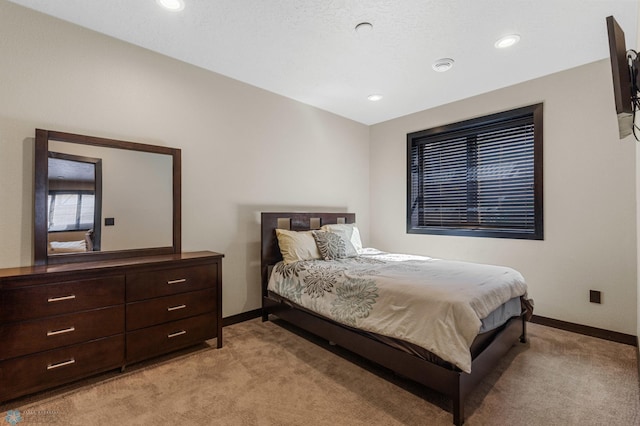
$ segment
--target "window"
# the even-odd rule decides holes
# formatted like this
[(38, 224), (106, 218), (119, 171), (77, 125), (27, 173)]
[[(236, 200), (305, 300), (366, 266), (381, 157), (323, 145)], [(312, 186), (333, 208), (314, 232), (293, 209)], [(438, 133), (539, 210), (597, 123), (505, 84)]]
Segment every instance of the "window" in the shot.
[(407, 233), (416, 233), (529, 239), (543, 240), (542, 175), (542, 103), (531, 106), (414, 133), (407, 134)]
[(50, 191), (48, 196), (49, 222), (48, 231), (55, 231), (89, 230), (93, 228), (94, 214), (95, 196), (93, 192), (81, 191)]

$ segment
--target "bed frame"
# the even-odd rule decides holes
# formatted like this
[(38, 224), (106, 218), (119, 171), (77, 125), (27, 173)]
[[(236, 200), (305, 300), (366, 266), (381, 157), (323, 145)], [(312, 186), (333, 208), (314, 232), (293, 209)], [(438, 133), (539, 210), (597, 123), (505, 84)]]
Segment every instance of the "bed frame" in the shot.
[(327, 340), (386, 368), (450, 397), (453, 402), (453, 423), (458, 426), (464, 424), (464, 400), (477, 383), (490, 372), (509, 349), (518, 342), (526, 342), (526, 323), (524, 315), (512, 318), (483, 343), (480, 351), (473, 357), (471, 374), (433, 363), (375, 340), (330, 320), (282, 302), (280, 297), (267, 291), (268, 278), (271, 267), (282, 259), (275, 233), (276, 228), (298, 231), (316, 229), (325, 224), (346, 223), (355, 223), (355, 213), (266, 213), (262, 212), (261, 264), (263, 300), (262, 311), (262, 320), (268, 321), (270, 313), (300, 328)]

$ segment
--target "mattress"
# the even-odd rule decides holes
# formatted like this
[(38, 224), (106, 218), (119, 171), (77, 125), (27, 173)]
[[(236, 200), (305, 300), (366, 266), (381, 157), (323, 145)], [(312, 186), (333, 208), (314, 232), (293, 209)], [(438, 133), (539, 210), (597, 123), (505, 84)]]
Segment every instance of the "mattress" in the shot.
[(380, 252), (376, 250), (368, 250), (363, 254), (353, 258), (328, 261), (320, 260), (301, 261), (290, 264), (279, 263), (274, 268), (269, 280), (268, 290), (309, 311), (351, 328), (414, 345), (430, 353), (465, 372), (470, 372), (472, 355), (471, 346), (478, 335), (501, 325), (507, 319), (520, 314), (520, 297), (526, 295), (526, 285), (521, 274), (510, 268)]

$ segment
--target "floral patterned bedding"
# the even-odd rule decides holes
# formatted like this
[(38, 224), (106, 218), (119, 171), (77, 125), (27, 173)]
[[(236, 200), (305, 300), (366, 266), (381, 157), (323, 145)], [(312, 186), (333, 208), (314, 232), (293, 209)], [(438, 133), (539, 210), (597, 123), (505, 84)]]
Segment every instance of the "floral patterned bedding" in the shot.
[(327, 261), (323, 260), (301, 261), (289, 264), (279, 263), (274, 267), (268, 285), (269, 290), (305, 308), (340, 323), (366, 331), (406, 341), (424, 348), (468, 373), (471, 368), (470, 346), (480, 329), (482, 319), (508, 300), (526, 294), (527, 287), (521, 274), (513, 269), (506, 267), (436, 259), (426, 257), (385, 253), (374, 249), (366, 249), (357, 257)]

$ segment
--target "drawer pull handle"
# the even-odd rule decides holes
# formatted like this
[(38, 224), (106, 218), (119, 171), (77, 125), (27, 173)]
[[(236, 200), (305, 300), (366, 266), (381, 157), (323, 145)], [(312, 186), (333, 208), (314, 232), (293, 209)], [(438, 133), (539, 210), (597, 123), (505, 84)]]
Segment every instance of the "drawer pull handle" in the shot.
[(65, 361), (50, 364), (47, 366), (47, 370), (51, 370), (54, 369), (73, 364), (75, 363), (75, 359), (73, 358), (70, 359)]
[(56, 335), (63, 334), (75, 331), (75, 327), (72, 326), (67, 328), (58, 330), (50, 331), (47, 332), (47, 336), (52, 336)]
[(67, 295), (69, 296), (56, 297), (52, 297), (48, 298), (48, 303), (75, 299), (77, 297), (74, 295)]
[(172, 284), (176, 284), (183, 283), (187, 281), (184, 277), (183, 279), (170, 280), (166, 283), (170, 285)]
[(173, 333), (170, 333), (168, 336), (168, 338), (171, 338), (186, 334), (187, 332), (183, 330), (179, 331)]
[(168, 312), (182, 309), (186, 308), (186, 305), (182, 304), (180, 305), (169, 307), (167, 309)]

